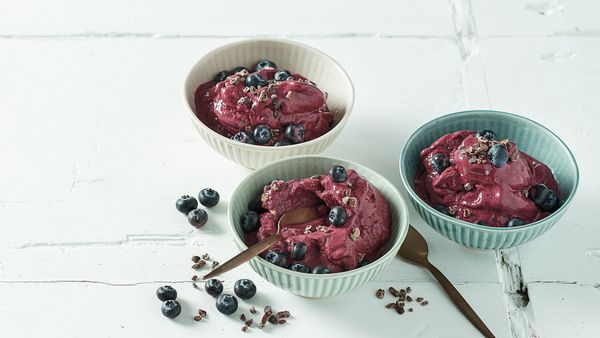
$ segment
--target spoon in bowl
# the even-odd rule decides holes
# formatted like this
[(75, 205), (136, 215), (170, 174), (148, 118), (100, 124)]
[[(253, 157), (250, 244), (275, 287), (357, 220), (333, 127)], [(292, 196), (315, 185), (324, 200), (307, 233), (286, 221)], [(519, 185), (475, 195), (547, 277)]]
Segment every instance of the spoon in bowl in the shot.
[(228, 271), (248, 261), (266, 250), (274, 244), (282, 240), (283, 238), (279, 231), (286, 225), (299, 224), (305, 223), (313, 220), (319, 217), (315, 208), (311, 207), (306, 207), (293, 210), (284, 214), (278, 221), (276, 233), (253, 245), (248, 248), (216, 268), (202, 278), (205, 279), (209, 279)]
[(487, 338), (493, 338), (495, 337), (489, 329), (449, 280), (433, 265), (428, 260), (428, 247), (427, 243), (420, 233), (410, 224), (409, 229), (406, 237), (399, 251), (399, 255), (405, 260), (414, 264), (428, 269), (444, 289), (455, 304), (467, 319)]

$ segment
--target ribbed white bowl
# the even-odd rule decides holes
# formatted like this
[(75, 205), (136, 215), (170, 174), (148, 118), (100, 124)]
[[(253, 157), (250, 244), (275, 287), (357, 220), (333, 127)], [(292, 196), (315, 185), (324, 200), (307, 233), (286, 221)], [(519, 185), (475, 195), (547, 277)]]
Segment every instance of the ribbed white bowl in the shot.
[[(332, 58), (314, 48), (292, 41), (273, 39), (254, 39), (229, 44), (219, 48), (202, 57), (191, 70), (185, 82), (185, 96), (188, 104), (190, 116), (199, 134), (211, 147), (225, 157), (246, 167), (253, 169), (276, 160), (296, 155), (321, 153), (336, 138), (346, 123), (354, 104), (354, 87), (348, 75)], [(198, 119), (195, 113), (194, 94), (198, 86), (213, 79), (218, 72), (225, 69), (231, 69), (237, 66), (253, 67), (255, 63), (262, 59), (268, 59), (274, 61), (280, 69), (288, 69), (301, 74), (317, 84), (318, 88), (327, 93), (327, 104), (334, 117), (334, 127), (328, 133), (314, 140), (294, 145), (279, 147), (271, 147), (245, 144), (231, 140), (210, 129)]]
[(233, 197), (228, 209), (228, 219), (234, 240), (241, 252), (247, 248), (243, 240), (244, 234), (239, 225), (241, 217), (248, 209), (248, 203), (260, 195), (263, 187), (274, 179), (286, 180), (310, 177), (315, 174), (326, 174), (334, 163), (349, 168), (354, 169), (380, 191), (390, 206), (392, 221), (390, 238), (384, 248), (384, 255), (372, 263), (360, 268), (344, 272), (328, 274), (315, 274), (295, 272), (272, 264), (259, 257), (254, 258), (249, 262), (253, 269), (261, 276), (276, 286), (301, 296), (313, 298), (321, 298), (335, 296), (355, 289), (369, 281), (389, 264), (395, 257), (407, 233), (409, 216), (407, 205), (399, 192), (393, 184), (377, 173), (366, 167), (352, 162), (328, 157), (314, 155), (312, 156), (300, 156), (278, 161), (258, 169), (241, 182), (232, 195)]

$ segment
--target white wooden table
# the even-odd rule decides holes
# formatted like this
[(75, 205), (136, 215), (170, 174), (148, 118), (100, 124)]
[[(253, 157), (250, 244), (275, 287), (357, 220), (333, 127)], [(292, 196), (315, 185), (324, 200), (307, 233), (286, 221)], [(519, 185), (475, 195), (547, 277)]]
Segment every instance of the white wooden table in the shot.
[[(598, 229), (600, 97), (600, 4), (595, 1), (497, 1), (475, 0), (423, 1), (416, 0), (355, 2), (341, 1), (178, 1), (162, 2), (105, 0), (94, 2), (59, 0), (53, 2), (1, 0), (0, 5), (0, 318), (2, 337), (203, 337), (259, 335), (282, 337), (479, 337), (478, 332), (463, 318), (429, 274), (398, 259), (380, 276), (355, 292), (331, 299), (317, 300), (299, 298), (269, 285), (246, 266), (225, 275), (227, 291), (237, 278), (248, 277), (257, 282), (259, 293), (251, 302), (242, 302), (236, 316), (225, 317), (215, 310), (212, 297), (191, 287), (191, 255), (207, 252), (221, 262), (237, 252), (226, 226), (226, 207), (234, 188), (250, 171), (220, 157), (199, 138), (188, 119), (182, 92), (184, 77), (196, 60), (211, 49), (232, 41), (255, 36), (288, 37), (319, 48), (341, 62), (356, 85), (357, 104), (345, 131), (324, 153), (367, 164), (400, 186), (397, 160), (402, 143), (416, 127), (444, 113), (475, 108), (488, 108), (515, 112), (538, 121), (557, 133), (573, 150), (581, 170), (580, 188), (569, 211), (557, 226), (538, 240), (516, 249), (497, 252), (469, 250), (436, 234), (413, 212), (411, 221), (430, 243), (431, 259), (448, 277), (499, 337), (599, 337), (600, 329), (600, 238)], [(183, 193), (195, 194), (205, 186), (219, 190), (223, 200), (210, 214), (209, 224), (198, 232), (174, 208), (174, 200)], [(242, 333), (238, 316), (252, 305), (262, 308), (266, 303), (294, 314), (287, 325)], [(430, 303), (402, 316), (384, 308), (373, 292), (389, 286), (410, 286)], [(154, 291), (163, 283), (177, 287), (184, 309), (177, 321), (162, 317)], [(208, 319), (196, 323), (191, 317), (199, 307), (209, 311)]]

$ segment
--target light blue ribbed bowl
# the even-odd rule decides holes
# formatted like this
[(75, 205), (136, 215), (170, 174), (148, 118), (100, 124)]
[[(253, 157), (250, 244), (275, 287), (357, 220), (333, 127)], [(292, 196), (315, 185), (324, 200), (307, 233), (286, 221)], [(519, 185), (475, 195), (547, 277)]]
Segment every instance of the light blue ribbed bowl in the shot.
[[(541, 125), (524, 117), (504, 112), (484, 110), (475, 110), (454, 113), (443, 116), (427, 123), (414, 132), (403, 147), (400, 157), (399, 164), (402, 182), (408, 193), (411, 202), (423, 219), (433, 228), (445, 237), (465, 246), (480, 249), (499, 249), (520, 246), (540, 236), (556, 224), (569, 206), (577, 189), (579, 178), (577, 163), (567, 146), (553, 133)], [(563, 203), (558, 210), (542, 220), (522, 226), (507, 228), (497, 228), (461, 221), (436, 211), (426, 203), (415, 193), (413, 180), (420, 161), (419, 153), (423, 149), (430, 146), (434, 141), (445, 134), (460, 130), (480, 130), (483, 129), (494, 130), (501, 140), (507, 138), (516, 143), (521, 150), (548, 165), (552, 170), (559, 185), (561, 199)]]
[(363, 267), (349, 271), (329, 274), (315, 274), (295, 272), (269, 263), (260, 257), (255, 257), (249, 262), (251, 266), (258, 274), (277, 287), (287, 290), (297, 295), (313, 298), (322, 298), (334, 296), (351, 291), (366, 283), (385, 268), (395, 257), (407, 233), (409, 216), (407, 205), (402, 196), (393, 184), (377, 173), (366, 167), (352, 162), (334, 158), (314, 155), (290, 157), (259, 168), (242, 181), (233, 193), (233, 197), (228, 208), (228, 219), (235, 243), (241, 251), (248, 248), (243, 240), (244, 234), (239, 225), (241, 217), (248, 209), (248, 203), (261, 194), (263, 187), (275, 179), (286, 180), (304, 178), (317, 174), (327, 174), (332, 165), (338, 164), (350, 169), (354, 169), (380, 191), (390, 206), (392, 221), (390, 238), (384, 248), (384, 254), (374, 262)]

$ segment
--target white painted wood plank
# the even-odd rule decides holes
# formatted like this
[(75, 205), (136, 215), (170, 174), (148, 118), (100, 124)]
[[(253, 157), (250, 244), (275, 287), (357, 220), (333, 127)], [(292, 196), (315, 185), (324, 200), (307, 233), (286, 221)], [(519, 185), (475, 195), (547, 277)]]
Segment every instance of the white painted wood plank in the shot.
[[(125, 337), (144, 336), (187, 337), (191, 335), (239, 337), (244, 337), (248, 334), (271, 334), (279, 337), (334, 336), (353, 337), (398, 336), (421, 337), (480, 337), (479, 333), (459, 312), (435, 283), (412, 283), (413, 295), (421, 295), (430, 300), (427, 307), (416, 305), (413, 312), (401, 316), (383, 306), (393, 298), (388, 295), (382, 300), (376, 298), (374, 294), (378, 288), (387, 288), (389, 284), (372, 283), (343, 297), (318, 300), (298, 297), (267, 285), (263, 282), (257, 282), (258, 295), (247, 301), (240, 301), (238, 310), (234, 315), (227, 317), (218, 313), (214, 306), (214, 299), (203, 291), (194, 289), (188, 284), (176, 284), (179, 299), (183, 306), (182, 314), (175, 320), (165, 319), (160, 312), (160, 302), (154, 294), (160, 283), (134, 286), (112, 286), (84, 283), (0, 284), (0, 290), (5, 298), (0, 304), (0, 311), (3, 315), (3, 322), (12, 324), (4, 327), (4, 334), (22, 337), (56, 336), (65, 337)], [(471, 284), (457, 286), (498, 337), (508, 337), (508, 331), (505, 310), (498, 284)], [(267, 303), (277, 310), (290, 310), (292, 315), (287, 324), (280, 326), (267, 326), (262, 333), (255, 325), (248, 333), (241, 332), (242, 322), (238, 319), (242, 312), (255, 321), (259, 320), (259, 314), (251, 316), (248, 310), (252, 305), (261, 310)], [(198, 323), (191, 318), (198, 307), (207, 310), (208, 318)], [(231, 292), (232, 283), (226, 283), (224, 292)]]
[(359, 2), (338, 0), (325, 2), (316, 0), (282, 3), (275, 0), (257, 2), (227, 0), (150, 2), (138, 0), (125, 2), (113, 0), (90, 2), (62, 0), (49, 3), (41, 1), (26, 0), (17, 2), (5, 1), (0, 2), (0, 35), (7, 36), (15, 35), (22, 36), (101, 35), (171, 36), (175, 37), (195, 35), (210, 36), (290, 35), (301, 36), (324, 35), (394, 35), (449, 36), (453, 33), (449, 2), (440, 0), (429, 2), (415, 0)]
[(472, 0), (473, 6), (473, 12), (476, 19), (478, 35), (487, 36), (523, 36), (538, 35), (543, 36), (568, 35), (597, 35), (600, 29), (600, 21), (598, 21), (598, 14), (600, 10), (600, 4), (593, 0), (518, 0), (498, 1)]
[(598, 286), (553, 284), (533, 283), (528, 286), (531, 301), (529, 305), (532, 309), (537, 329), (540, 337), (549, 338), (578, 337), (597, 337), (600, 330), (600, 323), (597, 316), (600, 312), (600, 290)]
[(525, 281), (565, 281), (591, 284), (600, 281), (600, 260), (598, 252), (600, 247), (594, 201), (600, 190), (596, 175), (600, 162), (598, 154), (600, 143), (594, 132), (600, 125), (597, 113), (600, 108), (600, 98), (597, 94), (597, 89), (600, 84), (600, 69), (597, 61), (600, 50), (600, 40), (593, 38), (543, 38), (507, 39), (484, 39), (481, 44), (492, 108), (518, 113), (531, 118), (551, 129), (569, 146), (577, 159), (580, 171), (580, 182), (577, 194), (568, 211), (559, 223), (545, 235), (519, 249)]

